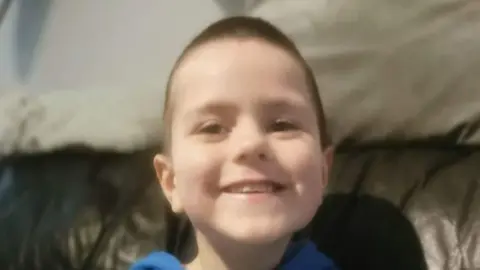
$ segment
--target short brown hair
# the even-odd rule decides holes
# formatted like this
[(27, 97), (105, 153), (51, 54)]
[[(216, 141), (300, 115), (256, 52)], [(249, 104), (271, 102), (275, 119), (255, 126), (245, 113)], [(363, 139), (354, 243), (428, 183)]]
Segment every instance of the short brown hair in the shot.
[(317, 118), (317, 123), (319, 130), (322, 149), (331, 144), (331, 139), (328, 134), (325, 116), (315, 77), (311, 69), (292, 40), (283, 33), (276, 27), (270, 23), (262, 19), (253, 17), (241, 16), (236, 16), (219, 20), (210, 25), (196, 36), (185, 48), (175, 63), (167, 81), (163, 118), (164, 127), (163, 148), (169, 148), (171, 141), (171, 129), (173, 109), (170, 99), (171, 95), (171, 90), (175, 74), (185, 58), (194, 50), (202, 45), (212, 41), (231, 38), (236, 39), (260, 39), (283, 49), (300, 62), (305, 72), (307, 82), (316, 112)]

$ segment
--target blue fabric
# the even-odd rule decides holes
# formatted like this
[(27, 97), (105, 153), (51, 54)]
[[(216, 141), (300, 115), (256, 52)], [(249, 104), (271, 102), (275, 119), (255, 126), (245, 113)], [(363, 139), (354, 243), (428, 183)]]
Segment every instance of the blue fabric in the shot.
[[(332, 261), (322, 253), (318, 252), (315, 246), (312, 242), (303, 242), (291, 246), (287, 251), (281, 264), (279, 269), (284, 270), (307, 270), (311, 269), (320, 270), (337, 270), (337, 269)], [(173, 256), (165, 252), (155, 252), (140, 260), (131, 266), (130, 270), (183, 270), (184, 268), (179, 260), (178, 260)]]
[(184, 270), (184, 268), (180, 262), (180, 261), (170, 254), (165, 252), (153, 252), (143, 259), (140, 260), (130, 267), (130, 270)]
[(305, 241), (292, 245), (286, 252), (283, 260), (279, 268), (279, 269), (284, 270), (301, 270), (303, 269), (308, 270), (312, 269), (319, 270), (336, 270), (338, 269), (335, 265), (332, 260), (322, 253), (318, 251), (314, 243), (309, 241)]

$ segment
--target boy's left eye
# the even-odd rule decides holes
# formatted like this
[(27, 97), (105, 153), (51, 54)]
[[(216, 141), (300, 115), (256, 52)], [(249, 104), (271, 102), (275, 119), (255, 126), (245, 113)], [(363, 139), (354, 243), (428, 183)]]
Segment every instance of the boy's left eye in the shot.
[(276, 119), (272, 124), (270, 128), (271, 131), (276, 132), (282, 132), (294, 130), (298, 129), (298, 126), (296, 125), (291, 121), (284, 119)]

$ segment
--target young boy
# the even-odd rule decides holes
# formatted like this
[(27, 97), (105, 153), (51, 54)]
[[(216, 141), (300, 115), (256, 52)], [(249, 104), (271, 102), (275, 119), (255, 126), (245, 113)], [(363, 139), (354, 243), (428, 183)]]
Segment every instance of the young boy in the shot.
[(335, 269), (333, 263), (305, 239), (293, 239), (293, 235), (308, 226), (321, 202), (334, 152), (326, 132), (324, 113), (313, 74), (293, 43), (275, 27), (261, 19), (246, 17), (232, 17), (215, 22), (198, 35), (186, 48), (173, 68), (167, 87), (164, 117), (165, 152), (154, 157), (154, 166), (164, 193), (174, 212), (186, 214), (194, 227), (198, 252), (192, 261), (181, 262), (167, 253), (157, 252), (136, 263), (131, 269), (245, 270), (288, 269)]

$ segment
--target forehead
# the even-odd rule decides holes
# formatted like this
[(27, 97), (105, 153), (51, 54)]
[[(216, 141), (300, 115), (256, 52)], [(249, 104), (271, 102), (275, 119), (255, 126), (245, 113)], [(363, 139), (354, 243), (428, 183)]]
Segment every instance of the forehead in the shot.
[(175, 73), (171, 89), (171, 102), (175, 102), (176, 111), (183, 107), (190, 107), (214, 100), (226, 100), (239, 101), (248, 97), (255, 98), (280, 99), (284, 98), (297, 99), (309, 99), (305, 71), (301, 63), (286, 50), (262, 40), (256, 39), (236, 39), (232, 38), (210, 42), (200, 46), (189, 53), (185, 58)]

